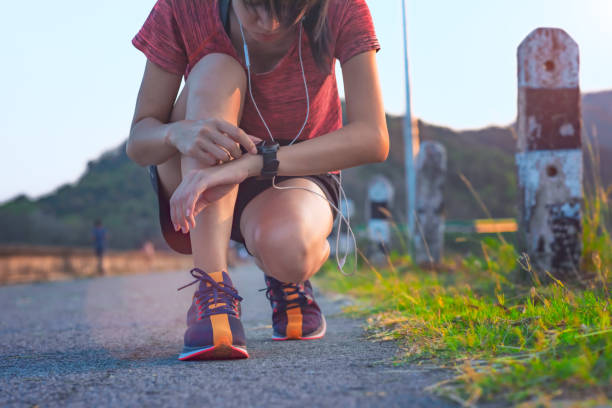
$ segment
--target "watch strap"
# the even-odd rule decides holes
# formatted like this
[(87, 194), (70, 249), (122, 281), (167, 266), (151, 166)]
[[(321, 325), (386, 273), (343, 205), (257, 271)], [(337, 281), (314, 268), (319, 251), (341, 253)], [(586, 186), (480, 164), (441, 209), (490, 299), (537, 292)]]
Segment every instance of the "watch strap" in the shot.
[(263, 157), (263, 163), (262, 170), (260, 174), (259, 179), (271, 179), (277, 175), (279, 164), (277, 157), (277, 152), (279, 148), (278, 142), (271, 145), (265, 143), (265, 140), (257, 144), (257, 148), (258, 154)]

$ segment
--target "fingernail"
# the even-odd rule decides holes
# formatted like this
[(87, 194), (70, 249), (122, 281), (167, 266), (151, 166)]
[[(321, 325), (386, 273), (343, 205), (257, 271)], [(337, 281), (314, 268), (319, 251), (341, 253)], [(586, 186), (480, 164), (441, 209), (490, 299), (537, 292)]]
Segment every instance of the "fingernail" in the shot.
[(189, 217), (190, 215), (190, 211), (188, 208), (186, 211), (186, 216)]

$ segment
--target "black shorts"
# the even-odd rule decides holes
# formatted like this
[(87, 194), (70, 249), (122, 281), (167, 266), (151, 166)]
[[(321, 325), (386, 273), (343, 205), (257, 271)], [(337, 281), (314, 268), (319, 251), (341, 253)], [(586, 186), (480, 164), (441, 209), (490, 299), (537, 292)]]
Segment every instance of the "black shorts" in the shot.
[[(184, 234), (180, 231), (175, 231), (171, 220), (170, 211), (169, 197), (165, 197), (161, 188), (157, 171), (157, 166), (149, 166), (149, 175), (158, 200), (159, 218), (163, 236), (166, 241), (171, 248), (176, 251), (183, 254), (190, 254), (192, 253), (189, 233)], [(261, 180), (251, 177), (239, 184), (238, 193), (234, 210), (231, 232), (231, 239), (244, 245), (245, 241), (240, 230), (240, 218), (243, 211), (247, 204), (256, 196), (267, 189), (272, 187), (272, 180)], [(276, 185), (282, 181), (293, 178), (305, 178), (311, 180), (319, 186), (324, 193), (327, 199), (331, 201), (337, 207), (339, 207), (339, 177), (337, 174), (325, 173), (324, 174), (303, 176), (277, 176), (275, 179)], [(331, 206), (334, 221), (336, 216), (337, 211)]]

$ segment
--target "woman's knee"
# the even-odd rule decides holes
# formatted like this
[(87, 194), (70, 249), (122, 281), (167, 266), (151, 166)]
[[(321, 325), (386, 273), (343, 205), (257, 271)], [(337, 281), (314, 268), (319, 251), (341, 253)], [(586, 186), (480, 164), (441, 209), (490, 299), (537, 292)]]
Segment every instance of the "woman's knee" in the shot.
[(186, 119), (204, 119), (210, 117), (220, 117), (230, 122), (238, 123), (241, 116), (247, 82), (246, 73), (238, 61), (229, 55), (217, 53), (207, 55), (197, 62), (191, 71), (185, 83), (186, 93)]
[(256, 256), (265, 267), (266, 273), (282, 281), (298, 283), (309, 279), (320, 267), (323, 252), (329, 253), (329, 246), (326, 240), (309, 234), (306, 228), (284, 225), (268, 225), (262, 224), (257, 227), (254, 234), (254, 244)]

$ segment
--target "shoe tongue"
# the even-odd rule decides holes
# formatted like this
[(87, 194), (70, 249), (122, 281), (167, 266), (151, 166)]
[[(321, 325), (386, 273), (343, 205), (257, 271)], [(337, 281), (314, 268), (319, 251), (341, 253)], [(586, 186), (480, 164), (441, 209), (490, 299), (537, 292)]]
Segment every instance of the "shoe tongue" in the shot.
[(222, 271), (217, 271), (219, 272), (215, 272), (209, 273), (209, 276), (214, 280), (219, 283), (224, 283), (224, 284), (229, 286), (233, 286), (232, 282), (229, 276), (226, 272)]

